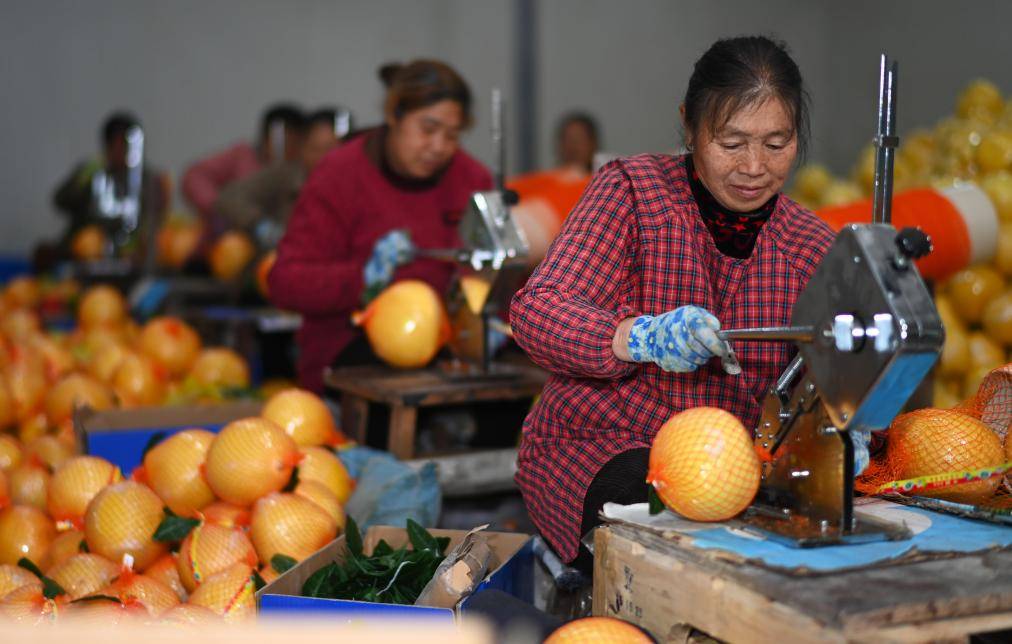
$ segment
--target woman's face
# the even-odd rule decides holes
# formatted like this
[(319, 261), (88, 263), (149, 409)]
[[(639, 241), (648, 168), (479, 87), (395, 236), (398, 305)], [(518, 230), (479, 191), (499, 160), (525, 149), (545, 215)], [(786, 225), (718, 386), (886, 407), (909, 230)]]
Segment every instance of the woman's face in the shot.
[(693, 162), (703, 184), (722, 205), (734, 211), (746, 212), (758, 209), (784, 186), (797, 154), (797, 139), (792, 120), (780, 100), (768, 99), (759, 104), (743, 107), (733, 114), (726, 124), (711, 135), (709, 123), (700, 124), (698, 135), (689, 141), (693, 148)]
[(392, 115), (387, 115), (386, 120), (389, 130), (388, 149), (389, 161), (394, 170), (405, 177), (424, 180), (430, 178), (447, 165), (459, 146), (459, 137), (464, 125), (464, 113), (460, 104), (451, 100), (444, 100), (427, 107), (414, 110), (397, 119)]

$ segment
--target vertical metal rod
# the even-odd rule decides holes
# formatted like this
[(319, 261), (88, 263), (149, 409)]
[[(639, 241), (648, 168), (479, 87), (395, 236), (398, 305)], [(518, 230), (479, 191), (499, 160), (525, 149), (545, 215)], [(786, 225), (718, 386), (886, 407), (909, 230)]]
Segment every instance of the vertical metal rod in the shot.
[(887, 55), (883, 53), (880, 59), (880, 73), (877, 132), (875, 139), (875, 144), (877, 149), (874, 182), (873, 223), (891, 224), (891, 214), (893, 183), (893, 175), (895, 151), (899, 143), (899, 139), (896, 135), (896, 96), (898, 67), (896, 61), (890, 61)]
[(535, 169), (538, 155), (538, 76), (540, 68), (538, 38), (538, 28), (539, 4), (538, 0), (513, 0), (514, 12), (512, 47), (513, 77), (514, 84), (511, 94), (511, 109), (515, 116), (514, 129), (515, 135), (511, 141), (513, 154), (514, 172), (528, 172)]
[(505, 147), (503, 139), (503, 114), (504, 110), (501, 90), (497, 87), (492, 89), (491, 116), (491, 134), (493, 150), (494, 176), (496, 190), (503, 190), (505, 182), (505, 167), (506, 163), (505, 152)]

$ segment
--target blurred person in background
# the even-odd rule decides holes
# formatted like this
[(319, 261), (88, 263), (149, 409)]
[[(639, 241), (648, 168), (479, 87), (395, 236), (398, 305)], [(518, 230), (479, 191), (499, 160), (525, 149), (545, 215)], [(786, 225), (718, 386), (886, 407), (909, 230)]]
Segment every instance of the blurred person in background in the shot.
[(221, 191), (212, 210), (230, 227), (247, 231), (263, 249), (274, 248), (286, 226), (293, 206), (306, 179), (327, 153), (341, 142), (352, 128), (351, 112), (342, 106), (318, 109), (307, 117), (298, 159), (273, 164), (247, 177), (231, 183)]
[(517, 192), (520, 200), (515, 208), (521, 213), (521, 219), (527, 223), (524, 227), (531, 249), (531, 265), (541, 260), (569, 213), (577, 203), (590, 181), (595, 156), (600, 145), (600, 130), (596, 120), (590, 114), (575, 110), (562, 116), (557, 124), (555, 137), (557, 165), (549, 170), (537, 171), (513, 177), (508, 183), (508, 187)]
[(459, 247), (458, 224), (473, 192), (492, 189), (490, 171), (460, 148), (460, 136), (472, 123), (472, 94), (465, 80), (447, 64), (432, 60), (418, 60), (405, 65), (386, 65), (379, 70), (386, 89), (383, 126), (366, 131), (327, 155), (308, 179), (296, 203), (268, 279), (272, 302), (280, 308), (301, 313), (304, 321), (297, 337), (299, 352), (298, 372), (301, 385), (318, 392), (323, 390), (323, 369), (332, 364), (359, 364), (376, 361), (362, 332), (351, 324), (352, 313), (394, 280), (414, 278), (427, 282), (441, 293), (446, 290), (456, 269), (455, 265), (430, 259), (413, 259), (415, 245), (421, 248)]
[[(259, 138), (255, 146), (244, 141), (192, 163), (183, 174), (181, 188), (184, 196), (195, 209), (204, 223), (205, 239), (213, 239), (225, 229), (224, 223), (215, 215), (214, 206), (221, 190), (233, 182), (249, 176), (275, 162), (298, 160), (305, 124), (305, 116), (300, 108), (291, 103), (281, 103), (269, 107), (262, 116), (259, 131)], [(282, 145), (277, 139), (278, 127), (283, 129), (283, 153), (279, 149)]]
[[(139, 135), (143, 141), (143, 133), (139, 119), (129, 112), (118, 111), (109, 115), (103, 123), (100, 133), (102, 151), (100, 156), (78, 164), (54, 192), (53, 201), (58, 211), (69, 219), (57, 253), (63, 257), (68, 256), (72, 241), (76, 233), (89, 226), (95, 225), (103, 232), (108, 249), (103, 249), (103, 256), (115, 245), (115, 250), (122, 256), (130, 256), (140, 260), (150, 236), (160, 223), (161, 217), (167, 209), (170, 189), (168, 176), (153, 169), (146, 163), (142, 166), (140, 204), (131, 207), (129, 191), (128, 137)], [(39, 247), (43, 255), (52, 253), (55, 249)]]

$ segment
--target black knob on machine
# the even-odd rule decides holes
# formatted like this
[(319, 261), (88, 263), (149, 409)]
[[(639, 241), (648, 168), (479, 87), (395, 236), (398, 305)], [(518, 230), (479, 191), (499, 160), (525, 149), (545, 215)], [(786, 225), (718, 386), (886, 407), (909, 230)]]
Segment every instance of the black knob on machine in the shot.
[(933, 250), (933, 246), (930, 237), (919, 228), (909, 227), (905, 227), (896, 235), (895, 242), (901, 255), (906, 258), (911, 259), (919, 259), (929, 254)]

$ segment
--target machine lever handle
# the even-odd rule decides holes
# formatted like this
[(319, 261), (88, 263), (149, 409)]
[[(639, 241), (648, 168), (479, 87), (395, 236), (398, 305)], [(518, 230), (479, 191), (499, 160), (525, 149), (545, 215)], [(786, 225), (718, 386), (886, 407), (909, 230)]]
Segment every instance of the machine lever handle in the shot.
[(763, 327), (723, 330), (717, 332), (718, 338), (728, 341), (733, 340), (779, 341), (790, 341), (808, 343), (813, 341), (815, 334), (814, 328), (810, 326), (783, 326), (779, 327)]

